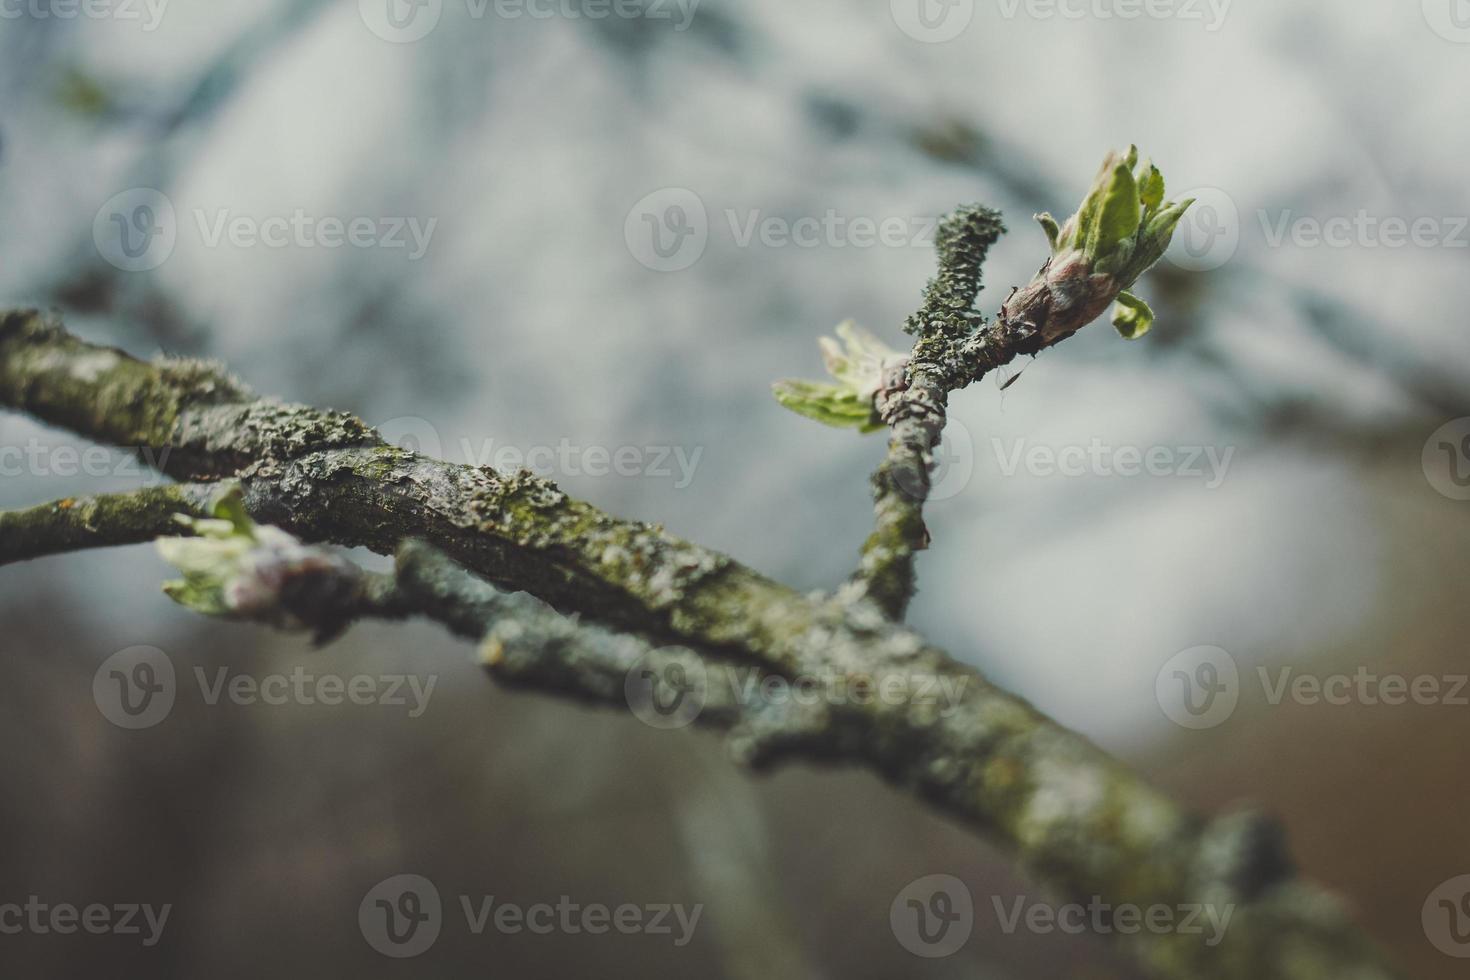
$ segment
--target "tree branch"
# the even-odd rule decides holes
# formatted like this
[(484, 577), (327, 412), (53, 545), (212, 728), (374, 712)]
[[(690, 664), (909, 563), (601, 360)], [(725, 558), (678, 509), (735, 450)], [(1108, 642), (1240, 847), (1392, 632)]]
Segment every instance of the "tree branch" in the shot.
[(502, 593), (424, 542), (409, 540), (399, 546), (392, 575), (373, 574), (324, 553), (308, 575), (281, 578), (274, 604), (247, 617), (276, 627), (289, 620), (317, 630), (319, 637), (335, 635), (346, 623), (363, 618), (401, 620), (418, 614), (438, 622), (460, 637), (481, 643), (481, 663), (502, 684), (615, 707), (641, 709), (650, 722), (671, 728), (693, 724), (727, 733), (733, 758), (757, 768), (821, 726), (822, 713), (793, 700), (760, 698), (755, 693), (776, 674), (680, 647), (656, 647), (641, 639), (568, 618), (526, 593)]
[(147, 542), (164, 535), (181, 533), (175, 515), (202, 517), (215, 488), (207, 485), (184, 484), (145, 488), (130, 492), (65, 499), (23, 510), (0, 512), (0, 565), (76, 550)]
[[(986, 324), (973, 307), (982, 285), (981, 268), (990, 248), (1005, 230), (998, 212), (977, 206), (958, 209), (941, 223), (936, 240), (940, 270), (926, 287), (922, 308), (909, 318), (904, 329), (920, 337), (908, 358), (885, 378), (876, 398), (876, 410), (891, 431), (887, 455), (871, 478), (875, 508), (875, 529), (862, 548), (860, 565), (854, 578), (891, 618), (902, 619), (915, 589), (915, 554), (929, 544), (922, 512), (929, 495), (933, 457), (946, 422), (948, 393), (981, 378), (993, 365), (966, 359), (971, 350), (964, 347)], [(998, 328), (990, 346), (1006, 356), (991, 358), (997, 364), (1006, 362), (1021, 352), (1004, 349), (1005, 338)]]
[[(644, 524), (618, 520), (534, 477), (446, 463), (384, 445), (368, 427), (351, 416), (258, 399), (214, 366), (170, 361), (150, 364), (78, 340), (31, 310), (0, 315), (0, 403), (108, 442), (170, 448), (161, 465), (179, 479), (237, 478), (252, 517), (307, 537), (392, 552), (408, 537), (425, 538), (475, 573), (649, 641), (688, 649), (661, 653), (685, 666), (754, 665), (789, 679), (811, 678), (823, 692), (852, 676), (909, 683), (910, 697), (828, 698), (799, 720), (748, 713), (777, 734), (754, 737), (753, 762), (792, 757), (861, 764), (990, 837), (1065, 896), (1092, 896), (1117, 906), (1231, 905), (1234, 913), (1225, 938), (1213, 948), (1196, 935), (1143, 933), (1122, 939), (1160, 977), (1378, 980), (1392, 975), (1333, 899), (1291, 875), (1275, 824), (1247, 814), (1202, 821), (1180, 810), (1124, 766), (883, 615), (876, 605), (845, 590), (837, 596), (801, 595), (725, 557)], [(616, 693), (636, 648), (595, 656), (542, 622), (490, 646), (492, 667), (501, 676), (626, 704)], [(994, 334), (965, 344), (972, 366), (1043, 343), (1035, 325), (1002, 320)], [(916, 677), (955, 695), (940, 703), (912, 696)], [(471, 633), (478, 623), (467, 614), (458, 631)], [(717, 701), (710, 719), (725, 718)]]

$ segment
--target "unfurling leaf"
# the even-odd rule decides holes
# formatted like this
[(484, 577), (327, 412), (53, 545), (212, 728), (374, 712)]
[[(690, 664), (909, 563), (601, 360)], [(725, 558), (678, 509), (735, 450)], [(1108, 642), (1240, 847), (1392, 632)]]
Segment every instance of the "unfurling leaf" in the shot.
[(1049, 241), (1053, 255), (1058, 251), (1061, 231), (1055, 219), (1050, 213), (1043, 212), (1034, 216), (1035, 220), (1041, 225)]
[(1122, 266), (1131, 255), (1141, 216), (1138, 186), (1130, 169), (1121, 161), (1115, 168), (1105, 191), (1099, 212), (1084, 251), (1087, 257), (1096, 264), (1098, 272), (1110, 272)]
[(1118, 295), (1112, 318), (1113, 325), (1123, 337), (1130, 340), (1139, 338), (1148, 333), (1152, 326), (1154, 318), (1153, 311), (1143, 300), (1126, 291)]
[(1146, 214), (1150, 214), (1159, 208), (1164, 199), (1165, 189), (1165, 182), (1162, 174), (1156, 166), (1150, 161), (1143, 168), (1139, 183), (1140, 199)]
[(780, 404), (796, 413), (834, 427), (855, 428), (864, 433), (884, 428), (877, 416), (874, 398), (882, 386), (884, 373), (902, 364), (903, 356), (885, 344), (873, 334), (850, 321), (844, 321), (835, 330), (842, 343), (829, 337), (820, 338), (819, 342), (827, 372), (837, 383), (790, 379), (773, 383), (773, 393)]
[(773, 392), (779, 404), (801, 415), (834, 427), (856, 428), (861, 432), (870, 432), (883, 427), (881, 422), (876, 419), (870, 399), (865, 401), (856, 392), (843, 386), (798, 379), (786, 379), (772, 384)]

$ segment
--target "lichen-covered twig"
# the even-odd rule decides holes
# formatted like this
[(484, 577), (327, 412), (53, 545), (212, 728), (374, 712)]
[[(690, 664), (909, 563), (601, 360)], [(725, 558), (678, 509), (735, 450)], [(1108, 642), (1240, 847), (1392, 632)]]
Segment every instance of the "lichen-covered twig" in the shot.
[[(410, 539), (399, 546), (391, 574), (371, 573), (322, 548), (305, 545), (277, 529), (256, 526), (246, 518), (231, 531), (229, 522), (213, 516), (186, 523), (202, 529), (200, 538), (159, 539), (160, 551), (196, 576), (191, 589), (166, 589), (175, 599), (197, 611), (279, 627), (314, 630), (319, 643), (336, 637), (347, 624), (365, 618), (400, 620), (419, 615), (438, 622), (456, 635), (480, 643), (481, 661), (489, 673), (504, 684), (606, 705), (645, 710), (653, 723), (663, 722), (654, 705), (671, 705), (689, 699), (667, 727), (695, 724), (727, 733), (732, 757), (757, 767), (790, 750), (795, 737), (822, 728), (824, 711), (800, 699), (766, 697), (771, 672), (678, 647), (655, 647), (644, 639), (567, 618), (526, 592), (501, 592), (426, 543)], [(211, 524), (224, 524), (229, 549), (209, 540)], [(826, 690), (811, 693), (830, 700), (838, 693), (829, 676)], [(221, 503), (213, 502), (211, 515), (219, 515)]]
[[(1160, 977), (1311, 980), (1378, 980), (1392, 976), (1369, 943), (1328, 895), (1291, 875), (1272, 824), (1250, 815), (1202, 821), (1180, 810), (1126, 767), (889, 619), (864, 598), (801, 595), (723, 556), (644, 524), (618, 520), (536, 478), (438, 461), (391, 447), (355, 417), (257, 398), (213, 365), (172, 361), (150, 363), (83, 342), (32, 310), (0, 314), (0, 403), (115, 445), (169, 447), (163, 467), (179, 479), (239, 481), (250, 516), (307, 538), (394, 552), (403, 540), (422, 537), (485, 578), (658, 646), (709, 669), (729, 662), (787, 678), (929, 678), (930, 689), (954, 691), (952, 699), (849, 697), (798, 712), (748, 714), (753, 761), (772, 762), (787, 757), (866, 765), (889, 781), (979, 830), (1011, 852), (1022, 865), (1067, 896), (1095, 896), (1114, 906), (1230, 905), (1230, 929), (1216, 947), (1188, 934), (1143, 932), (1122, 940)], [(628, 657), (584, 659), (581, 647), (531, 629), (524, 647), (503, 636), (496, 671), (585, 699), (596, 675), (605, 701)]]
[(1117, 301), (1114, 323), (1126, 337), (1143, 336), (1153, 321), (1146, 303), (1125, 290), (1162, 255), (1180, 217), (1191, 202), (1165, 203), (1163, 175), (1148, 161), (1138, 168), (1137, 149), (1108, 156), (1081, 207), (1062, 228), (1048, 215), (1037, 215), (1051, 242), (1052, 254), (1029, 284), (1014, 291), (991, 323), (974, 308), (982, 284), (981, 271), (989, 249), (1005, 231), (999, 213), (978, 205), (962, 207), (945, 218), (936, 237), (939, 271), (926, 287), (922, 308), (907, 319), (904, 330), (918, 338), (908, 359), (891, 366), (871, 396), (872, 409), (891, 430), (887, 456), (872, 476), (876, 528), (864, 544), (854, 581), (893, 618), (902, 619), (915, 589), (915, 553), (928, 545), (922, 510), (930, 491), (930, 476), (945, 425), (948, 396), (1022, 355), (1034, 355), (1072, 335)]
[(948, 394), (990, 369), (961, 359), (960, 348), (984, 323), (973, 307), (981, 286), (981, 269), (989, 248), (1005, 230), (998, 213), (979, 206), (958, 209), (941, 223), (936, 241), (940, 269), (925, 290), (923, 307), (908, 319), (906, 329), (919, 337), (910, 356), (885, 380), (874, 403), (880, 418), (891, 428), (887, 456), (872, 476), (876, 527), (863, 546), (855, 579), (890, 617), (901, 620), (915, 589), (915, 554), (928, 545), (922, 509), (929, 496), (933, 458), (945, 425)]
[(201, 516), (216, 488), (208, 485), (182, 484), (145, 488), (133, 491), (85, 497), (67, 498), (22, 510), (0, 511), (0, 565), (81, 549), (142, 543), (163, 535), (180, 533), (175, 515)]
[(754, 767), (768, 762), (789, 745), (794, 734), (808, 730), (816, 713), (795, 700), (762, 698), (758, 693), (771, 673), (676, 646), (656, 647), (644, 640), (565, 617), (529, 594), (500, 592), (429, 545), (410, 540), (399, 547), (392, 575), (360, 573), (359, 596), (370, 597), (343, 605), (341, 615), (393, 618), (420, 615), (436, 620), (458, 635), (479, 642), (481, 663), (502, 684), (610, 706), (638, 709), (637, 697), (646, 695), (650, 711), (653, 703), (671, 704), (683, 696), (692, 699), (672, 723), (697, 725), (727, 733), (732, 757)]

